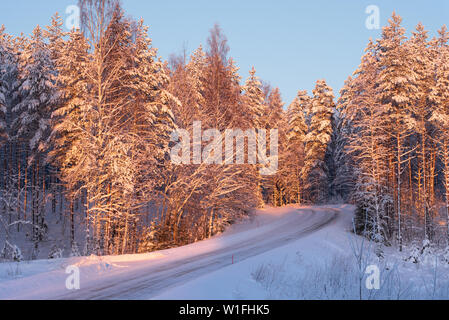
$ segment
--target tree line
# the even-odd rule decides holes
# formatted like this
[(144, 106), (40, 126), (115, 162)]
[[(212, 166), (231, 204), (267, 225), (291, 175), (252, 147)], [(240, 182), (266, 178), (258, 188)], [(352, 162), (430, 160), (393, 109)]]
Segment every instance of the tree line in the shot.
[(449, 58), (448, 44), (449, 34), (445, 25), (438, 32), (438, 36), (430, 39), (423, 25), (419, 23), (409, 38), (405, 36), (406, 30), (401, 26), (402, 18), (394, 12), (388, 25), (384, 28), (380, 39), (369, 42), (359, 67), (345, 83), (338, 106), (341, 115), (346, 143), (346, 162), (353, 170), (353, 184), (352, 199), (357, 205), (356, 217), (358, 230), (376, 241), (389, 244), (396, 243), (401, 251), (404, 244), (417, 240), (423, 240), (445, 245), (449, 242), (449, 215), (448, 152), (447, 147)]
[[(447, 196), (449, 155), (446, 128), (449, 77), (447, 31), (443, 28), (438, 39), (429, 40), (421, 24), (410, 39), (405, 38), (399, 16), (394, 15), (379, 40), (370, 42), (359, 69), (347, 80), (338, 100), (325, 80), (318, 80), (312, 94), (300, 90), (290, 106), (285, 106), (280, 91), (258, 77), (254, 66), (244, 82), (234, 59), (229, 54), (227, 39), (218, 25), (212, 28), (205, 48), (201, 46), (191, 54), (172, 55), (167, 62), (159, 58), (143, 22), (127, 17), (117, 0), (81, 0), (81, 30), (63, 31), (61, 16), (54, 15), (50, 25), (44, 28), (37, 26), (29, 37), (8, 35), (3, 26), (0, 30), (0, 162), (1, 227), (4, 231), (2, 257), (18, 257), (17, 234), (32, 244), (31, 259), (38, 258), (41, 247), (54, 227), (49, 221), (56, 220), (69, 225), (67, 236), (71, 255), (140, 253), (182, 245), (211, 237), (238, 220), (249, 216), (254, 209), (266, 205), (317, 204), (329, 201), (351, 201), (357, 205), (356, 230), (383, 244), (397, 241), (401, 245), (418, 237), (436, 239), (440, 202), (444, 201), (446, 215), (449, 210)], [(180, 128), (193, 132), (193, 124), (200, 120), (203, 129), (279, 129), (278, 172), (268, 176), (260, 175), (259, 165), (199, 163), (176, 165), (171, 162), (172, 133)], [(203, 141), (191, 143), (193, 148), (208, 145)]]

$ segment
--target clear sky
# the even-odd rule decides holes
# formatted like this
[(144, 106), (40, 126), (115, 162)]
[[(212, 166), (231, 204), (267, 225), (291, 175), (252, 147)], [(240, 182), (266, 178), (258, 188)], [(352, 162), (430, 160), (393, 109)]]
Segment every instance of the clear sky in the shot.
[[(286, 103), (290, 103), (299, 89), (311, 91), (316, 80), (325, 78), (337, 94), (344, 81), (357, 67), (364, 49), (370, 37), (378, 38), (381, 30), (368, 30), (364, 24), (368, 16), (365, 12), (368, 5), (377, 5), (380, 10), (380, 25), (384, 26), (394, 10), (404, 18), (403, 24), (409, 33), (420, 20), (433, 36), (443, 24), (449, 25), (449, 0), (339, 0), (312, 0), (308, 1), (292, 0), (269, 1), (265, 0), (227, 0), (223, 1), (209, 0), (169, 0), (161, 1), (147, 0), (122, 0), (123, 5), (128, 14), (136, 18), (142, 17), (150, 28), (150, 33), (154, 46), (159, 49), (159, 54), (166, 60), (171, 53), (181, 53), (184, 46), (190, 51), (205, 43), (209, 30), (215, 23), (219, 23), (227, 36), (231, 50), (230, 54), (241, 68), (240, 73), (245, 79), (253, 64), (261, 78), (280, 88)], [(76, 0), (45, 0), (41, 1), (21, 0), (0, 0), (0, 24), (4, 24), (8, 32), (16, 35), (22, 32), (29, 34), (36, 24), (45, 25), (49, 23), (51, 15), (57, 11), (64, 17), (67, 6), (78, 3)]]

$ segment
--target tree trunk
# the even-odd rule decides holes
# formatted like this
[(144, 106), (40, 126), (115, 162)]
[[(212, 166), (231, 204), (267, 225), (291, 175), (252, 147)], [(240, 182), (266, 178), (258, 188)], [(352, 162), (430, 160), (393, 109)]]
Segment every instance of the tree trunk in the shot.
[(27, 218), (27, 207), (28, 185), (28, 165), (27, 160), (28, 156), (28, 152), (26, 152), (25, 157), (25, 169), (24, 175), (25, 173), (24, 182), (24, 204), (23, 202), (24, 210), (24, 219), (26, 222)]
[[(17, 185), (18, 183), (17, 196), (17, 220), (20, 221), (21, 217), (20, 202), (21, 184), (21, 160), (19, 156), (17, 154), (18, 170), (18, 178)], [(20, 223), (18, 223), (17, 226), (17, 232), (20, 232)], [(19, 148), (15, 149), (18, 150), (18, 149)]]
[(212, 207), (209, 221), (209, 225), (208, 238), (211, 238), (212, 237), (213, 229), (214, 214), (214, 210)]
[(397, 196), (398, 228), (398, 229), (399, 251), (402, 252), (402, 237), (401, 228), (402, 230), (401, 221), (401, 168), (401, 162), (402, 154), (401, 149), (402, 151), (401, 140), (399, 133), (397, 136)]
[(36, 174), (36, 167), (34, 163), (33, 168), (32, 178), (31, 187), (31, 198), (32, 202), (31, 204), (32, 224), (33, 224), (32, 227), (33, 231), (32, 236), (33, 241), (35, 241), (36, 237), (36, 226), (35, 228), (36, 223), (35, 204), (35, 194)]
[(70, 213), (71, 231), (71, 239), (70, 237), (71, 248), (75, 247), (74, 246), (75, 238), (75, 231), (74, 214), (74, 203), (73, 196), (71, 196), (70, 199)]
[(449, 148), (447, 139), (444, 139), (443, 144), (443, 151), (444, 173), (444, 179), (445, 193), (446, 219), (447, 239), (447, 244), (449, 247)]
[(122, 254), (126, 254), (127, 243), (128, 233), (128, 212), (126, 212), (125, 215), (125, 225), (123, 237), (122, 248)]

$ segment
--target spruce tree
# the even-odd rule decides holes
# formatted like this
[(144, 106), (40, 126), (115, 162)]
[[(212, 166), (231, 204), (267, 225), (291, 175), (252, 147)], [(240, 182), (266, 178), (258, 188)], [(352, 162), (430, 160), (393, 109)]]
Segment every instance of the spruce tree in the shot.
[(309, 131), (306, 137), (306, 151), (305, 162), (303, 170), (303, 174), (306, 178), (306, 185), (307, 195), (312, 202), (319, 202), (325, 200), (327, 193), (327, 169), (325, 161), (326, 154), (332, 135), (332, 120), (335, 106), (333, 101), (334, 97), (332, 90), (326, 83), (325, 80), (319, 80), (315, 87), (309, 113), (311, 117)]

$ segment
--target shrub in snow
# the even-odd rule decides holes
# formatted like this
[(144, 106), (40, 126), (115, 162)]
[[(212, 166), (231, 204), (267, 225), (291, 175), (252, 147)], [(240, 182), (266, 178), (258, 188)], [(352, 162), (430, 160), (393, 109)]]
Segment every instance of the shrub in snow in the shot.
[(0, 258), (5, 259), (7, 259), (7, 254), (6, 249), (7, 251), (6, 242), (5, 244), (1, 251), (0, 252)]
[(422, 246), (420, 254), (421, 254), (421, 261), (425, 263), (429, 261), (431, 261), (433, 262), (435, 257), (433, 248), (431, 243), (429, 239), (425, 238), (427, 239), (423, 240)]
[(81, 256), (77, 242), (74, 242), (71, 249), (70, 257), (77, 257)]
[(39, 248), (38, 242), (35, 242), (31, 255), (31, 260), (36, 260), (39, 256), (40, 251)]
[(449, 264), (449, 246), (447, 246), (444, 251), (442, 257), (444, 262), (448, 264)]
[(410, 254), (405, 260), (416, 264), (420, 262), (421, 252), (421, 251), (417, 244), (415, 244), (417, 243), (413, 244)]
[(367, 230), (367, 223), (368, 219), (367, 218), (367, 214), (366, 205), (365, 205), (361, 202), (357, 203), (357, 204), (353, 220), (353, 228), (355, 233), (359, 235), (365, 235), (365, 234)]
[(48, 256), (48, 259), (59, 259), (63, 257), (63, 250), (58, 247), (55, 245), (53, 245), (52, 250), (51, 248), (50, 252)]
[(11, 263), (13, 264), (9, 264), (7, 269), (6, 272), (7, 275), (13, 278), (16, 278), (22, 274), (21, 268), (20, 267), (20, 263)]
[(384, 258), (384, 254), (383, 247), (381, 243), (377, 243), (375, 247), (375, 253), (376, 255), (379, 259), (380, 260)]
[(12, 260), (16, 262), (24, 261), (23, 260), (23, 256), (20, 249), (15, 245), (14, 245), (12, 249)]
[(97, 242), (96, 240), (95, 245), (94, 251), (97, 256), (101, 256), (102, 254), (102, 249), (100, 244), (98, 240)]
[(144, 234), (140, 242), (139, 241), (139, 246), (138, 253), (146, 253), (151, 252), (157, 249), (157, 228), (154, 222), (153, 221), (150, 227), (145, 229), (143, 234)]
[(282, 287), (283, 282), (283, 278), (285, 271), (285, 260), (283, 263), (279, 264), (268, 263), (264, 263), (255, 268), (251, 274), (251, 277), (268, 291), (275, 289), (274, 286), (278, 287), (278, 286)]
[(23, 261), (23, 256), (19, 247), (15, 245), (11, 245), (10, 243), (6, 242), (1, 252), (0, 253), (0, 257), (1, 257), (6, 260), (14, 261), (15, 262), (19, 262)]
[(424, 239), (421, 246), (420, 246), (416, 243), (413, 244), (410, 254), (405, 260), (405, 261), (409, 261), (415, 263), (425, 263), (432, 262), (432, 264), (435, 260), (435, 251), (429, 239), (425, 239), (425, 241)]

